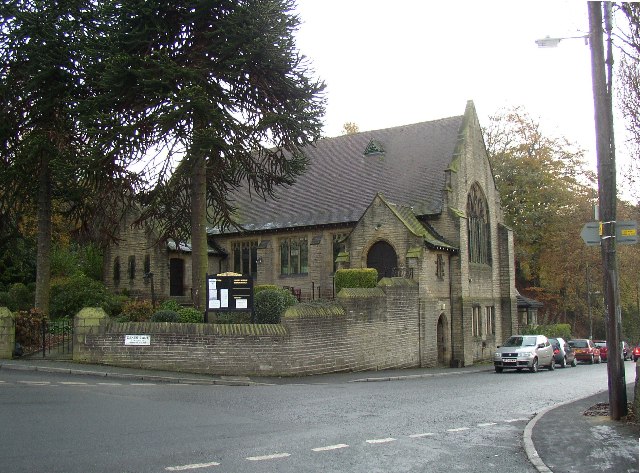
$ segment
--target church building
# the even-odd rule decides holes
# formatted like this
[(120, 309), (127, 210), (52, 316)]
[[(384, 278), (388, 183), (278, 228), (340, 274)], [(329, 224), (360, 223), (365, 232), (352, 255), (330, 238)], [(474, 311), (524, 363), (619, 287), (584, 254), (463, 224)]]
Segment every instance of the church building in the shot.
[[(463, 366), (491, 358), (496, 345), (518, 330), (518, 322), (512, 230), (505, 226), (499, 198), (473, 101), (469, 101), (462, 115), (426, 122), (321, 139), (305, 151), (310, 164), (293, 185), (275, 189), (275, 197), (265, 200), (242, 190), (230, 195), (243, 230), (209, 229), (209, 274), (230, 271), (252, 276), (255, 284), (270, 284), (289, 288), (302, 300), (335, 298), (333, 278), (337, 268), (377, 268), (379, 278), (398, 277), (414, 279), (419, 287), (420, 322), (437, 337), (437, 353), (432, 364)], [(105, 281), (112, 290), (149, 297), (152, 285), (156, 298), (190, 299), (190, 245), (171, 241), (158, 245), (150, 232), (125, 226), (120, 231), (120, 243), (109, 248), (105, 256)]]

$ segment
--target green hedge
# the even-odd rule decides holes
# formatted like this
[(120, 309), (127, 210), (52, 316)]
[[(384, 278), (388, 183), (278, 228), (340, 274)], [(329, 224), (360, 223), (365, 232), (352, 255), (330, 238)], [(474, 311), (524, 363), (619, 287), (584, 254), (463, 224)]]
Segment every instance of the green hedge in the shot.
[(336, 271), (334, 280), (335, 284), (335, 291), (337, 295), (342, 288), (373, 288), (377, 286), (378, 278), (378, 273), (376, 269), (372, 268), (363, 268), (359, 269), (340, 269)]
[(291, 292), (284, 289), (265, 289), (256, 294), (254, 300), (254, 305), (256, 324), (276, 324), (280, 322), (280, 318), (287, 308), (298, 303), (298, 302)]
[(548, 338), (562, 338), (569, 341), (572, 337), (571, 332), (571, 328), (570, 324), (552, 324), (550, 325), (527, 325), (522, 327), (521, 334), (526, 335), (539, 334), (544, 335)]

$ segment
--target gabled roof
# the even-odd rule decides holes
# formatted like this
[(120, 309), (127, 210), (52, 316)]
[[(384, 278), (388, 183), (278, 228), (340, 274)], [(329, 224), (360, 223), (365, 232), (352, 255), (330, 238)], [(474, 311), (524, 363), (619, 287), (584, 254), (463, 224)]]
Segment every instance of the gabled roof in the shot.
[(428, 224), (424, 224), (417, 219), (412, 209), (409, 207), (402, 206), (388, 202), (384, 196), (380, 195), (379, 196), (387, 206), (398, 218), (404, 225), (407, 229), (415, 235), (423, 238), (425, 245), (433, 249), (455, 252), (459, 249), (456, 246), (446, 242), (445, 238), (440, 235)]
[(231, 204), (238, 208), (237, 218), (246, 231), (265, 231), (296, 227), (352, 223), (357, 222), (377, 193), (381, 193), (392, 202), (411, 208), (415, 215), (437, 215), (443, 211), (443, 191), (445, 184), (445, 172), (453, 159), (464, 115), (432, 121), (323, 139), (304, 150), (310, 162), (305, 173), (297, 178), (293, 185), (276, 189), (275, 198), (264, 200), (244, 189), (237, 190), (230, 199)]

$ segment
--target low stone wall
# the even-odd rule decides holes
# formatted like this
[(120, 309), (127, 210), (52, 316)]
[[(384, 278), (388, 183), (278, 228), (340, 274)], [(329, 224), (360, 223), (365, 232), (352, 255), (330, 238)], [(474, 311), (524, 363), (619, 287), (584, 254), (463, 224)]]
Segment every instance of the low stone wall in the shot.
[(280, 325), (237, 325), (150, 323), (117, 323), (109, 320), (105, 315), (92, 312), (79, 313), (75, 320), (74, 360), (112, 365), (211, 374), (281, 376), (306, 375), (345, 371), (415, 367), (420, 365), (418, 286), (414, 281), (395, 278), (384, 281), (375, 289), (344, 289), (339, 295), (335, 303), (328, 305), (301, 304), (291, 307), (284, 315)]
[(5, 307), (0, 307), (0, 359), (11, 359), (15, 344), (15, 321), (9, 309)]

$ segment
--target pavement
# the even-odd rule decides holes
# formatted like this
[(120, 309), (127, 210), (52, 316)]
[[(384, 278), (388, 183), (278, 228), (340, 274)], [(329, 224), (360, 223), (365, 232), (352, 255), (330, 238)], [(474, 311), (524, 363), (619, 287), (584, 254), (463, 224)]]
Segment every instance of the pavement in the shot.
[[(523, 433), (523, 447), (532, 465), (541, 473), (566, 473), (593, 471), (619, 473), (640, 473), (640, 422), (612, 421), (605, 406), (601, 411), (592, 407), (608, 403), (608, 391), (602, 392), (591, 396), (554, 405), (538, 413), (528, 422)], [(0, 370), (24, 370), (66, 374), (171, 383), (223, 385), (236, 386), (255, 386), (294, 383), (300, 383), (300, 378), (288, 378), (229, 376), (219, 376), (139, 369), (78, 363), (62, 360), (29, 358), (31, 359), (0, 360)], [(395, 381), (438, 376), (457, 376), (475, 372), (494, 371), (488, 364), (463, 368), (443, 368), (391, 370), (382, 372), (354, 372), (312, 376), (313, 383), (350, 382), (374, 382)], [(627, 386), (627, 400), (632, 401), (634, 397), (634, 384), (630, 382)], [(583, 415), (588, 410), (595, 415)]]

